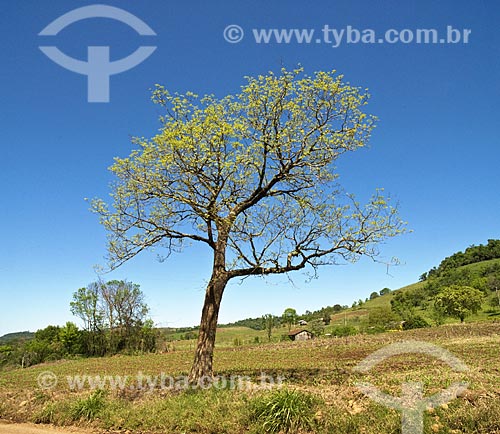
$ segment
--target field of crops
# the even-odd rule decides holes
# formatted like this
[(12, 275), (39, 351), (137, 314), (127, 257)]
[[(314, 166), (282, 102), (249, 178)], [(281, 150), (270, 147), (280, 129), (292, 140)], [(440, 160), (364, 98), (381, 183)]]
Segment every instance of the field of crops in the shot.
[[(370, 433), (401, 432), (401, 412), (376, 403), (357, 388), (356, 382), (369, 382), (385, 393), (395, 396), (401, 395), (401, 383), (422, 382), (425, 395), (435, 394), (456, 382), (467, 382), (469, 387), (450, 403), (425, 412), (425, 433), (500, 433), (500, 323), (478, 323), (382, 334), (373, 336), (359, 335), (344, 339), (326, 338), (303, 342), (290, 342), (217, 348), (214, 365), (218, 375), (229, 381), (209, 390), (178, 390), (182, 375), (188, 372), (192, 359), (192, 351), (178, 350), (163, 354), (60, 361), (28, 368), (0, 372), (0, 418), (19, 421), (32, 421), (44, 423), (89, 425), (109, 432), (164, 433), (196, 432), (218, 434), (223, 433), (266, 432), (260, 421), (252, 419), (252, 401), (273, 392), (261, 390), (271, 382), (283, 382), (282, 388), (300, 391), (303, 395), (315, 397), (313, 424), (309, 428), (309, 432)], [(460, 372), (434, 357), (414, 353), (395, 355), (382, 361), (364, 374), (353, 369), (364, 359), (377, 350), (399, 341), (422, 341), (432, 343), (448, 351), (467, 365), (468, 371)], [(75, 388), (75, 377), (105, 380), (97, 411), (88, 417), (75, 412), (75, 408), (95, 393), (96, 384), (85, 383)], [(297, 428), (294, 432), (308, 432), (305, 428)]]

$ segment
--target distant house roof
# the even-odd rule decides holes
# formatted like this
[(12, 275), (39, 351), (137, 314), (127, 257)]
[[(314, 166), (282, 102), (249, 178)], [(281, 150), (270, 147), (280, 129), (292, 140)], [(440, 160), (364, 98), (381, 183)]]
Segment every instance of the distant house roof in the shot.
[(313, 334), (309, 331), (305, 329), (295, 329), (297, 330), (293, 330), (288, 333), (288, 336), (295, 336), (303, 332), (305, 332), (312, 335)]

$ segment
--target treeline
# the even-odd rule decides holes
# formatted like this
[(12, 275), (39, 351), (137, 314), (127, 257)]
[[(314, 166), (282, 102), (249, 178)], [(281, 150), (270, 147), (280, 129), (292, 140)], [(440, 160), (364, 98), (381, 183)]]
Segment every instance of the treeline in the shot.
[(25, 367), (44, 362), (68, 357), (81, 356), (85, 357), (111, 355), (118, 353), (150, 352), (156, 350), (158, 331), (154, 327), (153, 321), (147, 317), (149, 310), (139, 285), (126, 281), (113, 280), (108, 282), (98, 281), (77, 290), (73, 295), (73, 300), (70, 304), (71, 312), (83, 321), (83, 329), (69, 321), (63, 327), (51, 325), (36, 332), (32, 339), (14, 339), (0, 347), (0, 366), (7, 364)]
[(463, 252), (460, 251), (446, 258), (440, 263), (438, 267), (434, 267), (426, 273), (423, 274), (420, 279), (422, 281), (432, 277), (437, 277), (450, 270), (467, 265), (484, 261), (500, 258), (500, 240), (489, 239), (486, 245), (481, 244), (477, 246), (473, 245), (469, 247)]
[(83, 349), (84, 355), (93, 356), (100, 356), (108, 354), (114, 354), (124, 351), (154, 351), (156, 343), (156, 339), (153, 322), (147, 316), (149, 310), (139, 285), (128, 281), (114, 280), (106, 283), (101, 281), (91, 283), (87, 287), (81, 288), (73, 294), (73, 300), (70, 304), (71, 312), (83, 321)]
[[(312, 312), (307, 310), (301, 315), (297, 314), (294, 319), (296, 321), (303, 320), (308, 322), (322, 319), (327, 326), (330, 322), (330, 318), (333, 314), (338, 313), (345, 309), (348, 309), (348, 306), (342, 306), (338, 303), (333, 306), (327, 306)], [(247, 327), (259, 331), (267, 329), (266, 323), (266, 319), (262, 317), (258, 318), (249, 318), (230, 323), (219, 325), (220, 328), (229, 327)], [(273, 327), (278, 327), (287, 323), (283, 316), (274, 316)]]

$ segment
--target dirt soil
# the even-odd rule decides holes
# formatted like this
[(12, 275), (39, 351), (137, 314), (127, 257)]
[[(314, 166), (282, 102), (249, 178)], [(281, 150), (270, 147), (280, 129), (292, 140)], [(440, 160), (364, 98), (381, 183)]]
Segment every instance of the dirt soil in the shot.
[(9, 423), (4, 421), (0, 421), (0, 434), (92, 434), (95, 432), (76, 428), (60, 428), (51, 426), (43, 425), (43, 426), (32, 424), (19, 424)]

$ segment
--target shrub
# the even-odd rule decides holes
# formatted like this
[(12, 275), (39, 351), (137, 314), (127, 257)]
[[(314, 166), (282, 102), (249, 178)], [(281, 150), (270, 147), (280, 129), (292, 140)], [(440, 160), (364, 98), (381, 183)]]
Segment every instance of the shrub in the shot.
[(417, 315), (407, 319), (407, 320), (403, 322), (403, 330), (408, 330), (413, 329), (430, 327), (430, 325), (425, 319), (418, 315)]
[(356, 335), (358, 331), (357, 330), (354, 326), (346, 325), (344, 326), (337, 326), (332, 329), (331, 335), (337, 337), (343, 337), (347, 336)]
[(319, 402), (318, 398), (306, 393), (294, 390), (282, 389), (255, 398), (251, 403), (251, 419), (259, 424), (262, 431), (267, 433), (292, 432), (296, 432), (302, 429), (308, 430), (313, 428), (315, 420), (315, 409)]
[(83, 419), (90, 421), (95, 419), (103, 409), (105, 405), (105, 394), (106, 394), (104, 390), (99, 389), (94, 391), (88, 398), (83, 399), (79, 399), (75, 404), (71, 411), (71, 415), (74, 420), (78, 420)]

